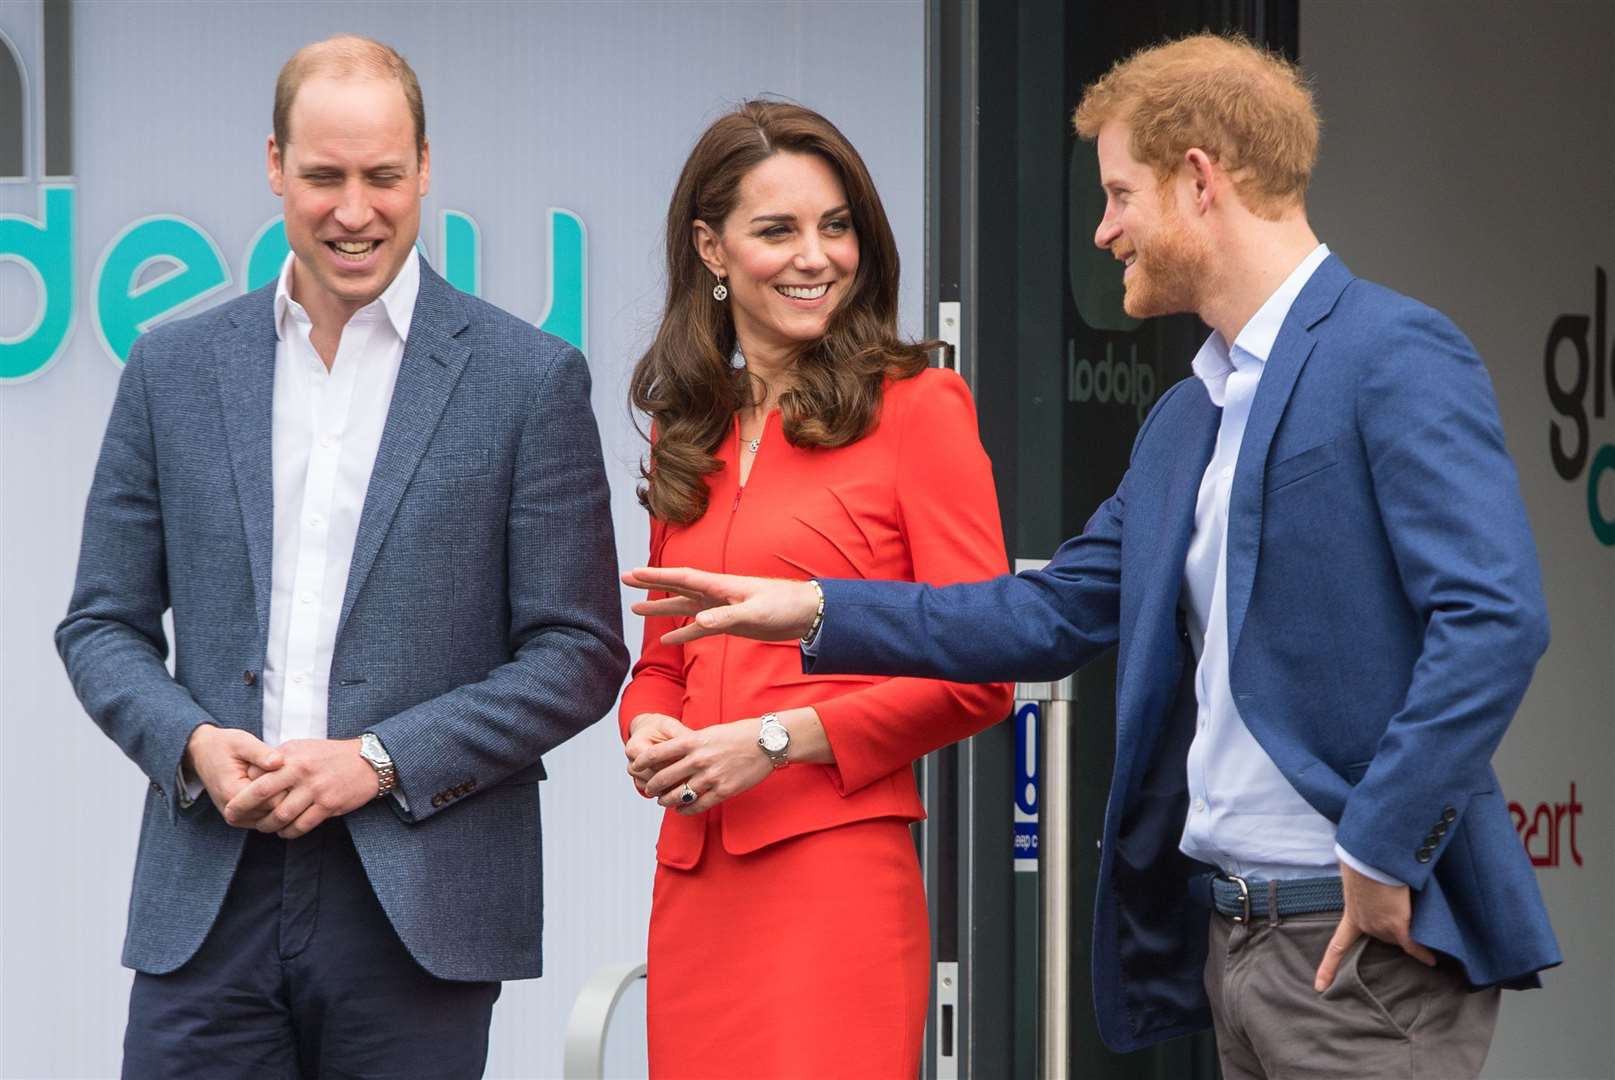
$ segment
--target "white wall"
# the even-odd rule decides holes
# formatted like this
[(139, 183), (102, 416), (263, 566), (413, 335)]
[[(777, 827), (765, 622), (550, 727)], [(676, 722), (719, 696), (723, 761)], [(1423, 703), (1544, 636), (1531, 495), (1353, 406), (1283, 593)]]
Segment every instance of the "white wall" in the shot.
[[(1429, 0), (1407, 5), (1361, 0), (1301, 0), (1301, 61), (1315, 84), (1324, 121), (1323, 149), (1310, 201), (1317, 232), (1357, 273), (1424, 300), (1452, 317), (1477, 346), (1491, 373), (1540, 551), (1554, 639), (1496, 762), (1506, 792), (1530, 821), (1544, 803), (1549, 807), (1528, 846), (1546, 863), (1552, 855), (1549, 821), (1559, 803), (1557, 865), (1539, 865), (1538, 874), (1566, 959), (1537, 992), (1506, 995), (1487, 1077), (1609, 1077), (1615, 1068), (1611, 999), (1615, 976), (1615, 552), (1597, 540), (1589, 517), (1587, 475), (1568, 483), (1550, 462), (1549, 428), (1558, 420), (1545, 387), (1544, 346), (1561, 313), (1593, 315), (1595, 266), (1611, 278), (1606, 335), (1606, 416), (1589, 420), (1592, 448), (1615, 443), (1615, 196), (1615, 6), (1606, 1), (1513, 3), (1508, 0)], [(1615, 471), (1603, 473), (1597, 493), (1600, 516), (1615, 523)], [(1570, 785), (1582, 806), (1571, 851)], [(1570, 348), (1558, 360), (1563, 385), (1574, 383)]]
[[(0, 386), (0, 943), (0, 1076), (79, 1077), (116, 1075), (129, 976), (118, 964), (144, 779), (81, 713), (50, 643), (71, 588), (83, 503), (118, 374), (91, 324), (91, 273), (105, 246), (125, 225), (154, 212), (187, 216), (216, 241), (235, 277), (212, 301), (239, 293), (244, 250), (255, 231), (279, 211), (262, 174), (273, 82), (280, 63), (304, 42), (342, 30), (369, 34), (395, 45), (417, 69), (425, 91), (434, 170), (422, 234), (436, 257), (440, 210), (468, 212), (481, 227), (483, 296), (537, 322), (546, 296), (547, 207), (576, 211), (588, 227), (588, 345), (623, 564), (642, 562), (649, 530), (632, 494), (641, 445), (626, 415), (626, 378), (659, 313), (661, 223), (676, 174), (699, 131), (729, 105), (764, 90), (784, 94), (826, 113), (864, 153), (884, 197), (907, 268), (902, 305), (908, 332), (918, 333), (923, 279), (923, 7), (919, 0), (565, 3), (198, 3), (80, 0), (74, 4), (77, 314), (65, 354), (38, 378)], [(495, 1013), (490, 1076), (545, 1077), (559, 1074), (562, 1024), (578, 987), (597, 965), (642, 956), (658, 814), (635, 796), (624, 775), (615, 725), (609, 719), (550, 756), (544, 794), (547, 893), (546, 978), (507, 986)], [(40, 0), (5, 0), (0, 25), (27, 65), (38, 120)], [(26, 272), (0, 258), (0, 338), (26, 329), (36, 301)], [(0, 214), (38, 215), (37, 172), (30, 181), (0, 185)]]

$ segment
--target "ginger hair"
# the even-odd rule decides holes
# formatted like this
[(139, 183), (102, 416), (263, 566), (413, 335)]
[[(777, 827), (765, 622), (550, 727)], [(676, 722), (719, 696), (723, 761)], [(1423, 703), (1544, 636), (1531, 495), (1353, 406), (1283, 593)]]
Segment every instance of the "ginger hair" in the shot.
[(1251, 212), (1272, 221), (1303, 200), (1318, 153), (1320, 121), (1311, 91), (1296, 65), (1240, 36), (1202, 33), (1141, 50), (1120, 61), (1087, 88), (1072, 117), (1075, 130), (1084, 140), (1094, 140), (1105, 123), (1117, 121), (1130, 128), (1130, 152), (1165, 181), (1182, 165), (1187, 151), (1198, 147), (1230, 175), (1239, 198)]

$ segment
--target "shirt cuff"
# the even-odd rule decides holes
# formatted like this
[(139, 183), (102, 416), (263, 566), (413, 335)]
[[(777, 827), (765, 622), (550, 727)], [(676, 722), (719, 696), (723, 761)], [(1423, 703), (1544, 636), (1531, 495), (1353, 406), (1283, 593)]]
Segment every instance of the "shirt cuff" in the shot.
[(1335, 843), (1335, 852), (1339, 861), (1361, 874), (1381, 884), (1396, 887), (1406, 887), (1406, 883), (1360, 861), (1350, 854), (1341, 845)]
[(205, 790), (205, 786), (199, 778), (192, 778), (187, 776), (182, 765), (176, 769), (175, 789), (178, 794), (178, 800), (181, 808), (188, 808), (193, 805)]

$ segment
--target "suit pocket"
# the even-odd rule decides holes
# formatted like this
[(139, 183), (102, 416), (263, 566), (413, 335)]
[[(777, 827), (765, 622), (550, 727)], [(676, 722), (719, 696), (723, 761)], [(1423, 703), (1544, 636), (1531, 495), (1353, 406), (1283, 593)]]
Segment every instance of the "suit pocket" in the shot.
[(491, 467), (491, 454), (487, 449), (479, 450), (461, 450), (430, 453), (423, 457), (415, 473), (414, 480), (418, 483), (423, 483), (479, 476), (488, 473)]
[(1332, 439), (1292, 455), (1269, 467), (1266, 474), (1266, 490), (1269, 494), (1313, 476), (1338, 464), (1337, 441)]

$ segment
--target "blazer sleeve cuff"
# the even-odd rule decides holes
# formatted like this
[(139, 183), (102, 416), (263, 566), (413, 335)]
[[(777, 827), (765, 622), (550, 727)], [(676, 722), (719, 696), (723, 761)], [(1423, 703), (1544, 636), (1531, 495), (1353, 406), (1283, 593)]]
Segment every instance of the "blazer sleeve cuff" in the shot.
[(1410, 793), (1390, 804), (1368, 801), (1360, 784), (1349, 801), (1337, 829), (1336, 855), (1349, 851), (1357, 862), (1347, 863), (1366, 873), (1365, 866), (1379, 873), (1378, 881), (1387, 878), (1415, 890), (1423, 890), (1437, 863), (1458, 832), (1470, 798), (1421, 790), (1417, 796)]

